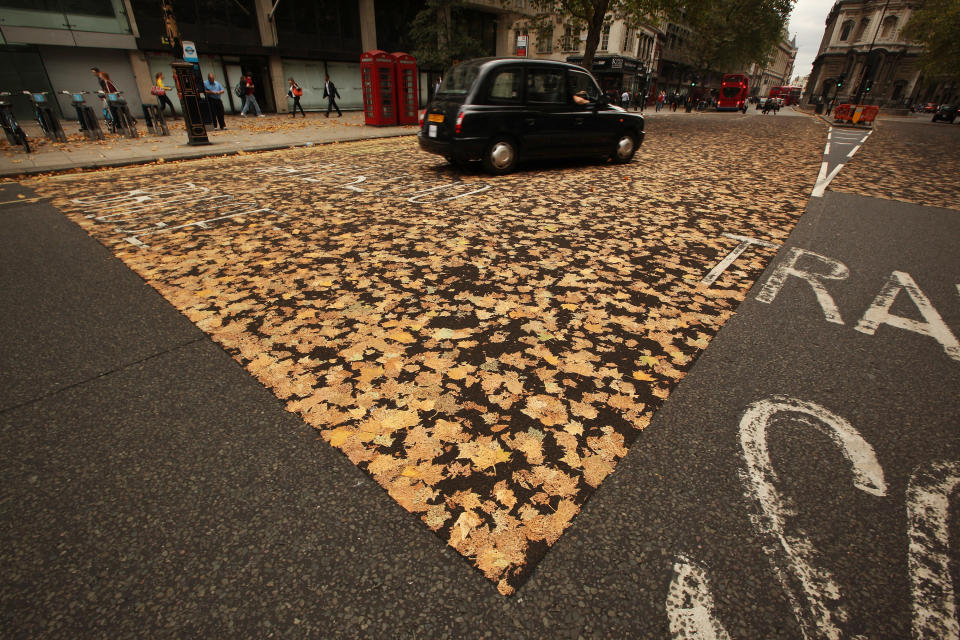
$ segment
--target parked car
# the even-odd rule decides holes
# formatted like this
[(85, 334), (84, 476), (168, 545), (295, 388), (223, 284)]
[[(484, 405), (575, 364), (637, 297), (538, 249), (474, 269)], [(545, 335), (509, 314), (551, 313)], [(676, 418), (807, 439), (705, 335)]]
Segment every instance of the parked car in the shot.
[(937, 111), (938, 104), (934, 103), (927, 103), (923, 108), (923, 112), (926, 113), (933, 113)]
[(643, 116), (610, 104), (591, 75), (578, 66), (560, 62), (511, 58), (482, 58), (463, 62), (448, 70), (439, 90), (426, 109), (418, 136), (419, 146), (425, 151), (443, 156), (453, 163), (480, 162), (489, 173), (502, 174), (512, 171), (521, 159), (593, 156), (627, 164), (645, 137)]
[(958, 105), (949, 105), (945, 104), (939, 106), (939, 107), (932, 117), (932, 122), (944, 121), (952, 124), (958, 115)]

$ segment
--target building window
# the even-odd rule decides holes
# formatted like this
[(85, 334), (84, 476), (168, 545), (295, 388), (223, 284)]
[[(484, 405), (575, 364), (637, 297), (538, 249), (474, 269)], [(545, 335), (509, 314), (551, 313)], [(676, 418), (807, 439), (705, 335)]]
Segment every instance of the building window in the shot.
[(897, 16), (889, 16), (882, 22), (882, 27), (881, 38), (888, 39), (892, 38), (895, 33), (898, 20)]
[(562, 51), (577, 51), (579, 48), (579, 42), (575, 40), (575, 35), (571, 26), (567, 25), (565, 28), (564, 35), (562, 41)]
[(632, 44), (632, 29), (629, 27), (625, 27), (623, 43), (621, 49), (622, 53), (629, 53), (633, 47), (629, 46)]
[(854, 24), (853, 20), (849, 20), (843, 23), (840, 37), (840, 41), (846, 41), (849, 37)]
[(538, 49), (540, 53), (553, 53), (553, 45), (554, 29), (552, 25), (539, 35), (538, 42)]
[(860, 21), (855, 41), (860, 41), (863, 39), (869, 25), (869, 19), (865, 18)]
[(603, 51), (607, 51), (609, 47), (609, 42), (610, 30), (611, 26), (610, 23), (606, 23), (603, 28), (600, 43), (599, 50)]

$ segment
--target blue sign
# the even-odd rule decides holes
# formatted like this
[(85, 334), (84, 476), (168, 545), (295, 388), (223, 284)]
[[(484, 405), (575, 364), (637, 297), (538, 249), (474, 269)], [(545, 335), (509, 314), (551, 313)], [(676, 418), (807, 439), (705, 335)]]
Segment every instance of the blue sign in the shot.
[(199, 61), (198, 55), (195, 44), (190, 41), (182, 41), (183, 53), (183, 57), (184, 61), (198, 63)]

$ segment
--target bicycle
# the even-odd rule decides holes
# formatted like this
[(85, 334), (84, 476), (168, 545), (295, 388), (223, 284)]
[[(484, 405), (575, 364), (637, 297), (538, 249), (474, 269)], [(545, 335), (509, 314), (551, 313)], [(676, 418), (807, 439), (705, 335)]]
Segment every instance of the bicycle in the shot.
[(121, 91), (107, 93), (102, 91), (96, 92), (107, 105), (104, 110), (104, 114), (112, 133), (119, 133), (131, 138), (137, 138), (136, 120), (132, 115)]
[(27, 154), (31, 152), (28, 138), (26, 134), (19, 125), (13, 112), (13, 108), (11, 103), (3, 98), (11, 95), (10, 92), (0, 92), (0, 125), (4, 130), (8, 142), (12, 145), (22, 146)]
[(47, 92), (37, 92), (23, 91), (22, 93), (29, 97), (34, 107), (35, 118), (48, 139), (55, 142), (67, 142), (67, 139), (63, 131), (59, 121), (53, 111), (47, 99)]
[(60, 93), (71, 97), (72, 104), (76, 111), (80, 128), (80, 132), (84, 134), (91, 140), (103, 140), (104, 136), (92, 108), (86, 105), (84, 95), (91, 93), (87, 91), (72, 92), (63, 90)]

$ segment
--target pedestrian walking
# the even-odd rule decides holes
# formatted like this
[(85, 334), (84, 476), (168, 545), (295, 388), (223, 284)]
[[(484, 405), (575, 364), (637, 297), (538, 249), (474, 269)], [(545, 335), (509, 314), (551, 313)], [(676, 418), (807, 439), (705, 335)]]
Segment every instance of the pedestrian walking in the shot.
[(665, 92), (661, 90), (657, 96), (656, 102), (656, 106), (655, 111), (658, 112), (662, 110), (666, 97)]
[(258, 117), (264, 117), (254, 94), (255, 88), (255, 84), (251, 74), (247, 73), (241, 83), (241, 87), (244, 98), (244, 103), (239, 116), (245, 117), (247, 112), (252, 105), (255, 110)]
[(204, 83), (204, 87), (208, 103), (210, 105), (214, 121), (214, 131), (219, 127), (221, 131), (226, 129), (224, 114), (224, 106), (222, 100), (222, 96), (224, 93), (224, 88), (215, 78), (214, 73), (209, 73), (207, 81)]
[[(107, 94), (118, 94), (119, 90), (116, 85), (110, 78), (109, 74), (96, 67), (91, 67), (91, 71), (97, 78), (100, 87), (104, 118), (110, 125), (113, 132), (114, 123), (118, 121), (118, 115), (116, 105), (107, 99)], [(134, 118), (132, 122), (137, 122)]]
[(336, 99), (341, 97), (334, 83), (330, 80), (329, 75), (325, 75), (325, 81), (323, 97), (328, 99), (328, 107), (326, 113), (326, 117), (329, 118), (330, 112), (333, 109), (337, 109), (338, 117), (342, 117), (342, 113), (336, 102)]
[(170, 106), (171, 118), (177, 118), (175, 109), (173, 104), (166, 92), (174, 89), (164, 85), (164, 76), (163, 72), (158, 72), (155, 76), (155, 83), (151, 90), (152, 95), (157, 96), (159, 110), (163, 112), (166, 106)]
[(621, 106), (626, 110), (628, 110), (630, 106), (631, 99), (631, 95), (628, 91), (624, 90), (620, 97), (621, 102)]
[(303, 90), (295, 81), (291, 76), (288, 80), (289, 85), (288, 89), (287, 96), (293, 100), (292, 117), (295, 118), (297, 109), (299, 108), (302, 115), (305, 119), (305, 113), (300, 103), (300, 99), (303, 94)]

